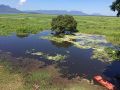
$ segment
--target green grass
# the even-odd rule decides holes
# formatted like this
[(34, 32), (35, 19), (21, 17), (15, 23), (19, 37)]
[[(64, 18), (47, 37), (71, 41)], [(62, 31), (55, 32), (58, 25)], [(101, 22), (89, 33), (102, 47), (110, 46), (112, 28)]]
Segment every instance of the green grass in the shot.
[[(51, 15), (29, 14), (14, 14), (12, 15), (0, 15), (0, 35), (7, 35), (13, 32), (16, 32), (21, 35), (22, 33), (24, 36), (24, 32), (25, 34), (28, 33), (36, 33), (42, 30), (50, 29), (51, 27), (50, 28), (50, 23), (53, 17), (57, 16), (55, 15)], [(113, 43), (114, 44), (120, 44), (120, 19), (116, 17), (105, 17), (89, 16), (74, 16), (78, 23), (78, 31), (82, 33), (94, 34), (105, 35), (108, 41)]]
[(48, 88), (50, 85), (49, 84), (52, 78), (50, 74), (46, 71), (35, 71), (37, 72), (33, 72), (29, 75), (25, 77), (25, 78), (27, 89), (29, 88), (29, 90), (32, 90), (32, 88), (38, 88), (43, 90)]
[(40, 31), (45, 29), (49, 29), (50, 28), (50, 24), (51, 18), (54, 16), (39, 15), (24, 15), (20, 14), (22, 15), (0, 15), (0, 35), (7, 35), (13, 32), (16, 32), (21, 35), (21, 34), (32, 33), (36, 33)]

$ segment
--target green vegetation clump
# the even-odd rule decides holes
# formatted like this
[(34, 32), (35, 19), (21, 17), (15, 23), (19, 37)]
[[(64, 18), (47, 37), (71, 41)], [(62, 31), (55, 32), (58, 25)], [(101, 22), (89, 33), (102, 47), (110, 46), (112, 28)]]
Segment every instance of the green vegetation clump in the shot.
[(107, 62), (111, 61), (120, 60), (120, 51), (112, 48), (107, 47), (103, 49), (97, 49), (93, 51), (93, 56), (90, 58), (95, 59), (96, 59)]
[(120, 50), (118, 50), (110, 48), (105, 48), (105, 50), (109, 57), (113, 59), (114, 60), (120, 60)]
[(51, 27), (52, 31), (54, 31), (56, 35), (63, 34), (65, 34), (67, 30), (68, 31), (71, 33), (74, 32), (78, 31), (76, 30), (77, 28), (77, 22), (74, 18), (73, 16), (67, 15), (61, 15), (57, 16), (57, 17), (52, 19), (51, 25), (52, 29)]
[(104, 62), (114, 61), (113, 60), (113, 59), (109, 57), (109, 56), (104, 49), (95, 49), (93, 52), (93, 54), (91, 58), (92, 59), (100, 60)]
[(46, 55), (46, 57), (45, 55), (46, 59), (50, 60), (59, 61), (66, 59), (68, 57), (66, 55), (62, 55), (58, 54), (54, 56)]

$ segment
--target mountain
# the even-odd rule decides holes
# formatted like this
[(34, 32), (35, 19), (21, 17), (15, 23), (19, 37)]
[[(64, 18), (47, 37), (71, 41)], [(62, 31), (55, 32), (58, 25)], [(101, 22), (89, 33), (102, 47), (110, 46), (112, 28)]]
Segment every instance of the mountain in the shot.
[(15, 8), (11, 8), (10, 6), (4, 5), (0, 5), (0, 14), (9, 14), (22, 13), (22, 11), (18, 10)]
[(34, 10), (22, 11), (18, 10), (15, 8), (11, 8), (10, 6), (4, 5), (0, 5), (0, 14), (13, 14), (22, 13), (35, 14), (54, 14), (58, 15), (63, 14), (76, 15), (87, 15), (87, 14), (80, 11), (73, 11), (59, 10)]
[(47, 14), (54, 14), (58, 15), (63, 14), (76, 15), (88, 15), (86, 13), (79, 11), (73, 11), (59, 10), (29, 10), (24, 12), (29, 13), (34, 13)]
[(57, 15), (66, 14), (71, 15), (75, 15), (88, 16), (86, 15), (91, 16), (104, 16), (98, 13), (94, 13), (90, 15), (85, 13), (81, 11), (74, 11), (60, 10), (33, 10), (21, 11), (15, 8), (11, 8), (10, 6), (4, 5), (0, 5), (0, 14), (14, 14), (21, 13), (34, 14), (53, 14)]

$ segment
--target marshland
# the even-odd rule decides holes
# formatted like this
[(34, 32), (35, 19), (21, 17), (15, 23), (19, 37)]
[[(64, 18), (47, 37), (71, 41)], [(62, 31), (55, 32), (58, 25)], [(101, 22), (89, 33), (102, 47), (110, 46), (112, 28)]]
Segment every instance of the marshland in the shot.
[(51, 34), (51, 24), (52, 18), (58, 17), (57, 15), (53, 15), (31, 14), (12, 14), (8, 15), (0, 15), (0, 90), (9, 90), (11, 87), (11, 90), (102, 90), (106, 90), (105, 88), (93, 81), (93, 77), (96, 75), (102, 75), (107, 78), (110, 82), (114, 83), (113, 79), (115, 75), (120, 75), (120, 70), (118, 69), (120, 64), (119, 60), (120, 60), (119, 52), (120, 48), (120, 20), (116, 17), (94, 16), (73, 16), (77, 23), (77, 28), (78, 32), (75, 32), (74, 35), (63, 35), (59, 37)]

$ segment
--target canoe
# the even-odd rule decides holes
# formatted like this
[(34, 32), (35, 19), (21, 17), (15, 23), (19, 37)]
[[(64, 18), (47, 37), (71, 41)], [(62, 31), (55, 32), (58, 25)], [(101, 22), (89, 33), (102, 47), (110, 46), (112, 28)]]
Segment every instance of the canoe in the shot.
[(94, 76), (94, 80), (95, 80), (99, 83), (105, 87), (109, 90), (115, 90), (115, 86), (111, 83), (106, 80), (104, 80), (102, 76)]

